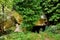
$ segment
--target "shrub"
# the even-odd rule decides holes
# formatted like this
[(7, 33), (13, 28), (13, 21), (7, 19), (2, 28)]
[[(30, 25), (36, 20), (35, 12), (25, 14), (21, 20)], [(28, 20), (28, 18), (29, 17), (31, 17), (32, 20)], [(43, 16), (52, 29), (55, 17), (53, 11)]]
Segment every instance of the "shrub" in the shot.
[(60, 33), (60, 23), (56, 25), (52, 25), (48, 27), (50, 28), (46, 29), (46, 31), (54, 33)]
[(42, 0), (42, 3), (41, 1), (40, 5), (42, 9), (40, 10), (44, 11), (42, 12), (46, 14), (49, 21), (53, 21), (54, 23), (51, 24), (56, 24), (60, 22), (59, 19), (60, 21), (60, 1), (59, 3), (60, 0)]
[(21, 14), (23, 18), (23, 21), (21, 25), (23, 27), (27, 27), (25, 28), (31, 29), (33, 26), (35, 21), (36, 22), (40, 17), (41, 13), (41, 9), (39, 5), (40, 5), (41, 0), (22, 0), (24, 1), (19, 0), (17, 1), (15, 0), (15, 4), (14, 7), (15, 5), (14, 9), (18, 12), (20, 13), (18, 14)]

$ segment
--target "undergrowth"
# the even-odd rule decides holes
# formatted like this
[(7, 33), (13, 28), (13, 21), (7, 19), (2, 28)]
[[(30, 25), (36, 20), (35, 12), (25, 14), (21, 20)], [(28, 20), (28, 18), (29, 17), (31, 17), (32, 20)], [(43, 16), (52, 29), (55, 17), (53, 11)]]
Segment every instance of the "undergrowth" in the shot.
[(50, 32), (42, 32), (38, 33), (28, 32), (27, 33), (21, 32), (22, 33), (17, 32), (13, 32), (11, 33), (0, 37), (0, 40), (60, 40), (60, 34), (54, 34)]

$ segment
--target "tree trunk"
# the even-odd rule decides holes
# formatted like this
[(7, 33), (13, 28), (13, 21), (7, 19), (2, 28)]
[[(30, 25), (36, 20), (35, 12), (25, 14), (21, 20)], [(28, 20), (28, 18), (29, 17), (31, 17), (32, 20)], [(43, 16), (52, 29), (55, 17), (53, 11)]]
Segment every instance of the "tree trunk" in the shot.
[(2, 11), (4, 14), (4, 4), (2, 4)]

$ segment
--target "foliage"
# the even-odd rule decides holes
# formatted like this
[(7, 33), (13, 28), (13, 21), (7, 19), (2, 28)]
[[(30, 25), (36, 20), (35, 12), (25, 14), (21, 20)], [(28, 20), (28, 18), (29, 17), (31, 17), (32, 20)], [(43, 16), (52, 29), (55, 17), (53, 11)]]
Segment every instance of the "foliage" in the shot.
[(0, 0), (0, 22), (4, 22), (7, 18), (7, 13), (6, 15), (7, 8), (12, 10), (14, 2), (13, 4), (13, 0)]
[[(60, 18), (60, 5), (59, 0), (16, 0), (18, 1), (14, 0), (0, 0), (0, 5), (4, 5), (5, 7), (16, 10), (18, 13), (19, 11), (20, 16), (21, 14), (23, 18), (23, 21), (21, 25), (23, 27), (32, 28), (30, 27), (34, 26), (34, 23), (38, 20), (40, 19), (40, 15), (42, 14), (46, 14), (49, 21), (54, 21), (55, 24), (59, 23), (60, 21), (59, 22)], [(1, 7), (2, 6), (0, 6), (0, 7)]]
[(23, 27), (29, 27), (33, 26), (35, 21), (39, 20), (41, 14), (46, 14), (47, 17), (49, 21), (53, 21), (55, 25), (56, 24), (60, 22), (59, 19), (60, 21), (60, 10), (59, 12), (60, 8), (60, 5), (59, 0), (21, 0), (15, 1), (17, 0), (13, 1), (15, 2), (15, 6), (14, 4), (15, 8), (14, 9), (22, 15), (23, 19), (23, 24), (22, 22)]
[(46, 29), (46, 33), (47, 32), (57, 33), (60, 34), (60, 23), (55, 25), (50, 25), (48, 29)]
[[(24, 32), (18, 33), (11, 32), (11, 34), (5, 35), (0, 37), (0, 39), (4, 40), (2, 39), (7, 40), (48, 40), (46, 39), (53, 40), (60, 40), (60, 34), (55, 34), (51, 33), (47, 32), (49, 33), (44, 32), (40, 32), (40, 34), (36, 33), (29, 32), (25, 33)], [(17, 36), (17, 34), (18, 34), (18, 35)], [(56, 37), (57, 37), (57, 38), (56, 39)]]
[(41, 1), (39, 0), (22, 0), (24, 1), (19, 0), (17, 1), (15, 0), (15, 2), (16, 2), (14, 6), (16, 7), (14, 9), (21, 14), (23, 18), (22, 27), (26, 27), (31, 28), (34, 24), (34, 22), (38, 20), (40, 17), (41, 13), (41, 9), (39, 5)]
[[(58, 22), (59, 24), (60, 16), (60, 0), (43, 0), (40, 4), (41, 7), (44, 14), (45, 13), (46, 14), (49, 21), (53, 21), (55, 22), (53, 23)], [(58, 23), (56, 23), (56, 24), (57, 24)]]
[[(12, 9), (12, 8), (18, 12), (19, 12), (20, 16), (21, 14), (23, 18), (23, 22), (21, 24), (22, 27), (27, 27), (25, 28), (31, 29), (32, 27), (33, 25), (34, 27), (34, 23), (38, 20), (40, 19), (41, 14), (46, 14), (49, 21), (55, 21), (53, 22), (57, 24), (55, 25), (49, 25), (49, 28), (46, 29), (46, 31), (38, 34), (39, 33), (33, 33), (29, 32), (23, 33), (25, 32), (19, 33), (9, 32), (12, 34), (5, 35), (0, 37), (0, 40), (5, 40), (3, 39), (8, 40), (42, 40), (46, 39), (47, 40), (47, 39), (54, 40), (60, 40), (60, 33), (59, 35), (60, 31), (60, 0), (0, 0), (0, 8), (1, 6), (0, 10), (2, 8), (1, 5), (2, 4), (4, 4), (5, 7)], [(0, 12), (0, 20), (1, 18), (0, 22), (4, 19), (2, 19), (4, 15), (4, 17), (8, 16), (4, 14), (2, 17), (3, 12), (2, 15)], [(54, 33), (59, 33), (57, 34), (52, 34)], [(47, 34), (45, 33), (48, 32)], [(13, 27), (12, 29), (14, 29)], [(18, 34), (18, 35), (17, 36), (17, 34)]]
[(12, 9), (13, 4), (14, 4), (13, 0), (0, 0), (0, 5), (3, 5), (8, 8)]

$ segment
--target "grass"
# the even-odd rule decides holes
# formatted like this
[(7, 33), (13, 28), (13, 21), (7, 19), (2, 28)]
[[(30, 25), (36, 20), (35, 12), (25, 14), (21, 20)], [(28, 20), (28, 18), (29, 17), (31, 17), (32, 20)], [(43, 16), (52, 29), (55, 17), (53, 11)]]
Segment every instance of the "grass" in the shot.
[(60, 40), (60, 34), (54, 34), (50, 32), (51, 33), (45, 32), (36, 33), (30, 32), (25, 32), (27, 33), (21, 32), (22, 33), (11, 32), (11, 33), (0, 37), (0, 40)]
[[(60, 34), (56, 34), (49, 31), (41, 32), (40, 30), (40, 33), (36, 33), (35, 31), (35, 33), (33, 32), (27, 31), (29, 32), (18, 32), (8, 31), (8, 34), (0, 36), (0, 40), (60, 40)], [(13, 28), (10, 29), (15, 30)]]

